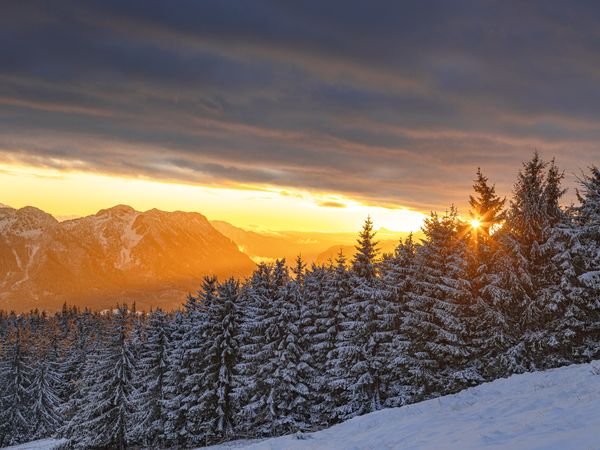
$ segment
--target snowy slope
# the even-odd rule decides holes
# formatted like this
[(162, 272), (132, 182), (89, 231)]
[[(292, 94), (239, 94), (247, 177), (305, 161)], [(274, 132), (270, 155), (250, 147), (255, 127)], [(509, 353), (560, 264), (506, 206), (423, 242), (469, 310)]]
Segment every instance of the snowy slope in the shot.
[(59, 445), (64, 442), (64, 440), (50, 439), (43, 439), (34, 441), (14, 446), (6, 447), (3, 449), (8, 450), (51, 450), (55, 448)]
[(210, 448), (214, 450), (237, 449), (268, 450), (288, 450), (311, 449), (327, 450), (394, 449), (600, 449), (600, 361), (591, 364), (575, 365), (547, 371), (518, 375), (488, 383), (451, 395), (403, 407), (378, 411), (315, 433), (298, 436), (287, 436), (252, 442), (235, 442)]

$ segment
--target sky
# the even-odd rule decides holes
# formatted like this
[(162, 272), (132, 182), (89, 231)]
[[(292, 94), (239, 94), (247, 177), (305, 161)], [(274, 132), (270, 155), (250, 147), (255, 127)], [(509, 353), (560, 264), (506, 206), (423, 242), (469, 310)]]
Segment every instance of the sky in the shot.
[(575, 174), (600, 160), (600, 4), (589, 1), (296, 1), (60, 1), (50, 2), (22, 1), (3, 4), (0, 25), (0, 202), (17, 207), (33, 205), (59, 216), (82, 215), (122, 202), (140, 209), (193, 210), (243, 226), (275, 229), (354, 231), (369, 213), (378, 226), (404, 231), (417, 228), (426, 213), (456, 204), (464, 214), (477, 166), (495, 183), (500, 194), (509, 195), (521, 163), (537, 149), (547, 159), (554, 157), (565, 171), (572, 194)]

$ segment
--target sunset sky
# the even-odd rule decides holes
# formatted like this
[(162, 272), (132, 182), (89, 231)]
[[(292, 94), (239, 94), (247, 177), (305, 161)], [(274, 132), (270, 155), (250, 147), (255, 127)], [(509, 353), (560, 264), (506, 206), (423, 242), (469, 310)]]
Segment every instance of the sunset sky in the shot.
[(425, 213), (457, 204), (464, 215), (474, 173), (479, 165), (503, 195), (509, 194), (521, 162), (537, 148), (546, 159), (556, 156), (571, 188), (579, 170), (600, 160), (600, 7), (597, 2), (429, 1), (352, 2), (344, 1), (116, 1), (5, 2), (0, 20), (0, 202), (18, 207), (32, 204), (58, 216), (84, 215), (123, 202), (140, 209), (190, 210), (250, 228), (355, 231), (369, 213), (377, 225), (401, 231), (417, 229)]

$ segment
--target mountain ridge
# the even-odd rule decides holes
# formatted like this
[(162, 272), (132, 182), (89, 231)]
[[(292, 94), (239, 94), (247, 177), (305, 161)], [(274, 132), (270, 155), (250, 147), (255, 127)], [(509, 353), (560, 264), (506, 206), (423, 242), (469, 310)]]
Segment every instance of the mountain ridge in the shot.
[(13, 208), (0, 208), (0, 309), (26, 310), (33, 308), (56, 310), (65, 302), (79, 306), (105, 308), (119, 302), (136, 302), (139, 307), (176, 307), (184, 301), (186, 293), (193, 291), (199, 286), (203, 275), (214, 274), (223, 277), (231, 276), (242, 277), (250, 274), (255, 265), (237, 246), (233, 241), (216, 230), (202, 214), (195, 212), (167, 212), (156, 209), (140, 212), (127, 205), (117, 205), (111, 208), (103, 209), (92, 215), (60, 222), (51, 215), (35, 207)]

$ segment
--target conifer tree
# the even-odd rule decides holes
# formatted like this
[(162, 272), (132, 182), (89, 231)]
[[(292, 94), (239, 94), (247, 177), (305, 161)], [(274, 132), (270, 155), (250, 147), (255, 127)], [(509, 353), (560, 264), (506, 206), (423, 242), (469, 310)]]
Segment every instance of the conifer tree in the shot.
[(204, 392), (203, 376), (207, 363), (206, 354), (212, 342), (206, 338), (209, 326), (208, 311), (212, 304), (218, 300), (217, 294), (218, 282), (216, 276), (205, 276), (195, 302), (195, 307), (189, 311), (182, 343), (182, 350), (181, 369), (185, 375), (181, 389), (181, 402), (179, 407), (183, 410), (186, 416), (186, 427), (181, 430), (187, 445), (192, 446), (205, 442), (207, 438), (205, 426), (205, 412), (200, 400)]
[(188, 371), (186, 358), (184, 358), (184, 348), (185, 338), (189, 325), (189, 315), (177, 310), (168, 326), (166, 339), (167, 343), (166, 350), (167, 369), (165, 373), (163, 392), (164, 399), (161, 403), (164, 416), (164, 422), (163, 439), (168, 446), (177, 447), (185, 447), (188, 435), (189, 435), (186, 422), (186, 411), (184, 405), (185, 392), (183, 388)]
[(324, 329), (324, 334), (320, 340), (326, 353), (325, 370), (320, 377), (319, 384), (324, 392), (324, 398), (322, 402), (315, 404), (319, 423), (330, 424), (343, 421), (347, 414), (347, 401), (346, 397), (349, 385), (347, 368), (344, 364), (346, 356), (346, 348), (350, 346), (351, 335), (345, 331), (347, 305), (352, 294), (352, 288), (349, 271), (346, 266), (346, 258), (341, 250), (337, 257), (335, 266), (329, 270), (325, 290), (326, 301), (322, 303), (320, 329)]
[(560, 182), (563, 176), (552, 162), (548, 171), (548, 163), (544, 162), (536, 152), (531, 160), (523, 164), (523, 168), (519, 173), (506, 223), (500, 238), (508, 260), (503, 263), (504, 272), (500, 274), (502, 280), (500, 284), (510, 297), (511, 305), (507, 310), (517, 337), (512, 345), (503, 356), (504, 365), (512, 373), (544, 367), (544, 348), (553, 347), (553, 341), (543, 331), (545, 325), (557, 308), (556, 303), (562, 300), (552, 292), (551, 285), (557, 282), (559, 270), (554, 259), (556, 252), (550, 239), (552, 228), (562, 220), (562, 212), (558, 204), (560, 198), (564, 192), (560, 187)]
[(31, 400), (31, 435), (35, 440), (54, 435), (59, 428), (63, 423), (63, 418), (61, 412), (61, 405), (63, 400), (59, 396), (63, 390), (58, 367), (59, 363), (55, 345), (54, 345), (42, 352), (38, 352), (37, 361), (33, 369), (32, 382), (28, 389)]
[(149, 314), (146, 333), (147, 337), (139, 349), (139, 358), (136, 364), (133, 383), (135, 387), (132, 396), (132, 403), (133, 413), (131, 418), (130, 437), (132, 441), (153, 447), (161, 447), (165, 446), (164, 425), (166, 414), (164, 407), (166, 398), (165, 391), (168, 362), (168, 317), (162, 310), (158, 309)]
[(134, 364), (128, 341), (129, 327), (128, 309), (124, 306), (119, 308), (109, 319), (109, 325), (104, 335), (99, 349), (87, 365), (84, 376), (83, 397), (80, 408), (64, 429), (64, 433), (73, 447), (111, 448), (123, 450), (127, 447), (128, 419), (131, 412), (131, 404), (132, 376)]
[(471, 293), (466, 269), (465, 244), (460, 235), (460, 224), (458, 220), (456, 209), (452, 208), (444, 216), (440, 217), (434, 213), (425, 222), (424, 228), (425, 240), (419, 251), (417, 263), (417, 273), (414, 284), (409, 294), (403, 327), (410, 343), (405, 360), (410, 372), (409, 378), (415, 390), (415, 400), (454, 391), (472, 382), (468, 373), (464, 372), (470, 353), (468, 342), (468, 330), (465, 318), (465, 311), (471, 303)]
[(32, 371), (26, 349), (26, 345), (23, 339), (20, 320), (13, 325), (13, 329), (9, 331), (8, 339), (4, 346), (3, 357), (0, 362), (0, 445), (8, 446), (27, 441), (31, 435), (32, 419), (30, 414), (31, 398), (29, 389), (32, 377)]
[(384, 356), (386, 369), (384, 374), (385, 390), (385, 405), (389, 407), (400, 406), (411, 396), (405, 355), (410, 343), (404, 331), (403, 323), (408, 303), (408, 295), (412, 290), (416, 274), (416, 263), (417, 247), (413, 241), (412, 233), (403, 241), (401, 240), (392, 255), (385, 255), (380, 267), (382, 290), (384, 301), (384, 326), (391, 334), (390, 338), (384, 344), (382, 350)]
[(368, 217), (357, 240), (356, 253), (352, 261), (351, 281), (352, 293), (350, 299), (345, 305), (345, 321), (342, 325), (343, 345), (337, 348), (342, 360), (342, 365), (347, 371), (343, 396), (343, 405), (340, 411), (343, 419), (349, 418), (377, 410), (381, 408), (382, 374), (384, 370), (381, 350), (382, 300), (377, 275), (377, 243), (374, 239), (375, 234), (372, 221)]
[(204, 412), (203, 433), (207, 442), (234, 436), (234, 414), (236, 402), (234, 387), (236, 380), (236, 367), (239, 356), (239, 324), (240, 320), (238, 308), (239, 289), (239, 283), (233, 279), (229, 279), (218, 286), (218, 295), (206, 305), (207, 324), (204, 338), (208, 344), (204, 357), (206, 362), (201, 375), (203, 390), (201, 394), (199, 406)]

